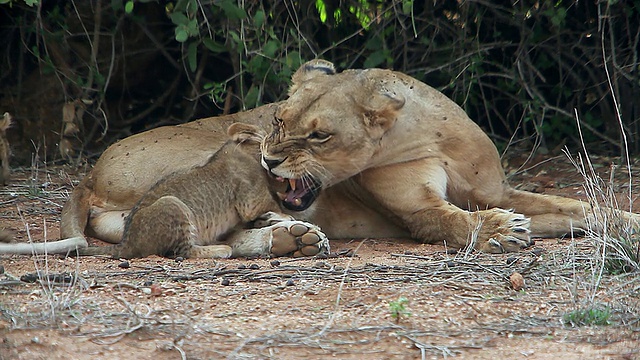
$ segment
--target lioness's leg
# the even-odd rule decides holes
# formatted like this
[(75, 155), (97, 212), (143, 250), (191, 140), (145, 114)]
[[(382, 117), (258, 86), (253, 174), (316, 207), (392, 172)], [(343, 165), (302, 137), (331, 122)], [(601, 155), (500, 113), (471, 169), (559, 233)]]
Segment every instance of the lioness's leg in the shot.
[(226, 242), (233, 250), (233, 257), (261, 256), (266, 255), (275, 257), (286, 256), (302, 257), (328, 253), (330, 249), (328, 239), (322, 231), (316, 226), (306, 222), (294, 220), (289, 220), (290, 216), (270, 212), (261, 217), (262, 219), (255, 222), (260, 228), (236, 231), (230, 235)]
[[(590, 204), (586, 202), (557, 196), (532, 193), (507, 188), (504, 193), (504, 197), (500, 207), (509, 208), (522, 213), (531, 218), (531, 234), (535, 237), (555, 237), (564, 235), (573, 232), (581, 232), (588, 229), (589, 224), (595, 226), (603, 222), (594, 220), (594, 213)], [(603, 209), (604, 212), (609, 212), (608, 216), (614, 216), (623, 220), (636, 228), (640, 219), (640, 215), (613, 209)]]
[(475, 235), (475, 248), (488, 252), (497, 252), (516, 251), (531, 245), (528, 228), (529, 220), (522, 215), (500, 209), (491, 209), (472, 212), (466, 211), (446, 201), (448, 178), (446, 172), (437, 159), (422, 159), (409, 164), (399, 164), (366, 170), (362, 174), (361, 184), (382, 204), (402, 219), (415, 239), (430, 243), (445, 242), (448, 247), (462, 248), (468, 245)]

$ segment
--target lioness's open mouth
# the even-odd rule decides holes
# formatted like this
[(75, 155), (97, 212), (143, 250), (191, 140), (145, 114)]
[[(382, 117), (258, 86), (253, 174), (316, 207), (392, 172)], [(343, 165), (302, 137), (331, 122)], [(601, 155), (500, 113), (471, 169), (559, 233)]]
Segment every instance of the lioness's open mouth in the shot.
[(302, 211), (308, 208), (316, 199), (319, 194), (321, 187), (321, 185), (311, 178), (307, 178), (303, 181), (302, 179), (292, 179), (276, 178), (280, 181), (287, 181), (287, 188), (285, 193), (277, 192), (277, 194), (285, 208), (292, 211)]

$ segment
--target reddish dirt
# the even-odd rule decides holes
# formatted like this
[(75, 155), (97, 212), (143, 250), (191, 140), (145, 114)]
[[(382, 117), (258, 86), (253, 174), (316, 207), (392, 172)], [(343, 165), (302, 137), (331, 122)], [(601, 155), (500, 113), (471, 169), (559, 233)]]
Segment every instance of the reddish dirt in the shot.
[[(518, 254), (492, 255), (473, 253), (449, 254), (444, 247), (392, 240), (332, 241), (333, 255), (326, 259), (287, 259), (174, 260), (154, 257), (127, 262), (103, 258), (80, 258), (0, 256), (4, 273), (0, 275), (0, 359), (181, 359), (254, 358), (427, 359), (447, 358), (500, 359), (635, 359), (640, 358), (640, 280), (636, 274), (604, 275), (598, 283), (591, 274), (597, 273), (596, 255), (590, 239), (564, 239), (538, 240), (532, 249)], [(16, 230), (18, 240), (24, 241), (29, 235), (36, 241), (57, 239), (60, 208), (81, 174), (68, 175), (64, 168), (50, 168), (46, 171), (14, 170), (14, 180), (0, 192), (0, 214), (3, 227)], [(520, 173), (513, 173), (520, 157), (506, 164), (513, 174), (510, 183), (534, 191), (583, 198), (582, 179), (562, 156)], [(572, 326), (563, 322), (564, 315), (582, 307), (610, 308), (611, 315), (608, 326)], [(516, 271), (524, 276), (524, 290), (514, 291), (508, 278)], [(616, 190), (623, 195), (627, 189), (623, 171), (617, 170)], [(610, 159), (599, 158), (597, 168), (607, 174)], [(41, 276), (24, 276), (39, 272)]]

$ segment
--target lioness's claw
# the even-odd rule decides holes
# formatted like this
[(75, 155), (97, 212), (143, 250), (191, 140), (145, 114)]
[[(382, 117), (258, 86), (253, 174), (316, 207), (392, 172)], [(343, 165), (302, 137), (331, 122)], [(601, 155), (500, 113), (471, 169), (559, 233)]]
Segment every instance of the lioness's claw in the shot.
[(494, 253), (501, 253), (518, 251), (530, 247), (534, 243), (530, 236), (530, 219), (523, 216), (523, 215), (501, 209), (492, 209), (483, 212), (482, 227), (481, 232), (488, 235), (484, 243), (482, 243), (482, 236), (478, 235), (479, 242), (475, 247), (483, 252)]
[(308, 223), (300, 221), (283, 221), (273, 226), (272, 234), (271, 255), (275, 257), (282, 256), (291, 256), (295, 257), (314, 256), (320, 254), (329, 254), (329, 242), (327, 238), (318, 227)]

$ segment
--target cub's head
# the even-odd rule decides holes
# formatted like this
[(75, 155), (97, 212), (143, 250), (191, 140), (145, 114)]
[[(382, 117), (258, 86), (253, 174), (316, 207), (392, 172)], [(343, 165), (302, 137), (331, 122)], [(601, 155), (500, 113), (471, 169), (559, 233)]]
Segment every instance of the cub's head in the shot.
[(381, 78), (379, 71), (375, 77), (367, 70), (348, 71), (336, 74), (332, 63), (321, 60), (315, 60), (305, 64), (294, 74), (288, 99), (280, 105), (276, 112), (271, 133), (262, 140), (262, 165), (274, 175), (289, 184), (287, 192), (278, 194), (285, 208), (296, 211), (305, 210), (314, 202), (322, 188), (338, 183), (374, 165), (376, 153), (380, 150), (380, 140), (393, 126), (399, 111), (404, 105), (405, 101), (403, 96), (395, 92), (389, 82)]

